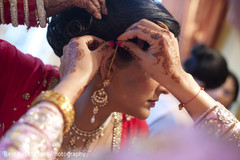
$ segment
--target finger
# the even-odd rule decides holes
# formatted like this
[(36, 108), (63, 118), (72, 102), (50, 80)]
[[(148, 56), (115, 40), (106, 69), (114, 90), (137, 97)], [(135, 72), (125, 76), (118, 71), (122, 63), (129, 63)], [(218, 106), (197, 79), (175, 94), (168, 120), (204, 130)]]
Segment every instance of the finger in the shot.
[(70, 43), (75, 43), (74, 47), (77, 48), (75, 47), (80, 47), (82, 49), (87, 52), (90, 52), (94, 50), (99, 47), (100, 44), (104, 42), (105, 41), (101, 39), (94, 36), (86, 35), (87, 36), (83, 36), (75, 38), (74, 38), (69, 42), (68, 46), (72, 44)]
[(107, 15), (108, 11), (107, 10), (106, 4), (106, 0), (98, 0), (100, 4), (101, 8), (101, 13)]
[(150, 58), (151, 60), (151, 55), (149, 55), (144, 51), (136, 44), (132, 42), (121, 42), (125, 50), (134, 57), (134, 59), (142, 65), (146, 65), (146, 60), (147, 62)]
[(92, 5), (96, 5), (95, 6), (99, 11), (100, 12), (101, 7), (99, 1), (97, 0), (89, 0), (94, 4)]
[(86, 5), (85, 9), (96, 18), (99, 19), (101, 19), (102, 18), (99, 10), (91, 1), (88, 1), (86, 4)]
[(66, 44), (63, 48), (63, 54), (62, 57), (66, 51), (67, 46)]
[(163, 38), (162, 37), (162, 35), (158, 32), (154, 31), (140, 25), (139, 25), (132, 27), (130, 30), (124, 33), (118, 37), (118, 40), (121, 41), (125, 41), (130, 40), (136, 38), (140, 39), (147, 42), (152, 46), (155, 41), (155, 40)]
[(136, 26), (139, 25), (140, 25), (147, 28), (151, 30), (158, 31), (159, 31), (159, 32), (163, 30), (163, 28), (153, 22), (146, 19), (141, 19), (140, 21), (127, 28), (126, 32), (127, 31), (131, 29), (131, 28)]
[(109, 42), (106, 42), (102, 43), (94, 52), (94, 56), (95, 54), (97, 58), (100, 65), (101, 59), (102, 61), (103, 56), (109, 53), (114, 51), (114, 49), (110, 46)]

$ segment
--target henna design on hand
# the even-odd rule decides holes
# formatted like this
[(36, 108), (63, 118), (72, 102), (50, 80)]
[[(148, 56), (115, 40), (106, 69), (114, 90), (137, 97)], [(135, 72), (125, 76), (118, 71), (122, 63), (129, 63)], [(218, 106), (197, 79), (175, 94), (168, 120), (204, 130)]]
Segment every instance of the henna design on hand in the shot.
[(124, 48), (127, 52), (133, 56), (135, 60), (139, 62), (143, 61), (143, 59), (142, 59), (131, 50), (128, 46), (124, 46)]
[(174, 81), (175, 79), (175, 82), (180, 83), (181, 78), (174, 73), (173, 74), (171, 77)]
[(101, 49), (100, 48), (98, 52), (101, 52), (109, 49), (111, 47), (107, 44), (106, 44), (102, 46)]
[(77, 51), (76, 58), (78, 61), (82, 59), (83, 58), (85, 54), (84, 55), (84, 50), (82, 49), (77, 48)]
[(70, 57), (70, 62), (69, 67), (71, 71), (70, 72), (70, 73), (74, 73), (76, 70), (77, 61), (81, 60), (85, 55), (84, 50), (79, 48), (79, 42), (78, 44), (75, 40), (77, 39), (72, 39), (69, 43), (68, 47), (67, 45), (66, 53), (63, 55), (65, 56), (67, 57), (65, 58)]
[(96, 12), (100, 12), (100, 8), (98, 9), (94, 9), (94, 4), (92, 3), (86, 3), (85, 5), (86, 7), (84, 8), (88, 11), (89, 11), (90, 14), (95, 15)]
[[(150, 46), (152, 48), (151, 51), (154, 47), (155, 52), (153, 53), (150, 51), (151, 54), (156, 61), (153, 65), (161, 65), (163, 73), (161, 74), (169, 75), (175, 82), (180, 83), (181, 78), (178, 76), (177, 72), (178, 72), (175, 68), (181, 67), (181, 66), (178, 55), (175, 53), (179, 52), (176, 49), (176, 44), (174, 43), (175, 39), (173, 34), (171, 34), (171, 32), (165, 28), (158, 31), (155, 31), (147, 28), (141, 25), (136, 25), (129, 29), (130, 31), (137, 30), (145, 34), (151, 39), (152, 39)], [(126, 46), (123, 47), (138, 61), (142, 61), (142, 59), (137, 55), (132, 52), (131, 49)]]
[(104, 4), (103, 0), (98, 0), (100, 5), (102, 6)]
[(146, 34), (150, 35), (151, 38), (155, 40), (159, 39), (163, 37), (162, 34), (159, 33), (165, 33), (170, 36), (169, 31), (165, 30), (160, 31), (162, 32), (157, 32), (149, 29), (140, 25), (137, 25), (135, 26), (130, 29), (131, 31), (134, 30), (139, 30)]

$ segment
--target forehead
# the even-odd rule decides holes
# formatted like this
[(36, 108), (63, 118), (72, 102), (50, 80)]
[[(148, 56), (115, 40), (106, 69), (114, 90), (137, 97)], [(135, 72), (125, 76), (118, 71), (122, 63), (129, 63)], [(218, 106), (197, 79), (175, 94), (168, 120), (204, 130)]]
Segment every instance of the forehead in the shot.
[(128, 66), (120, 69), (119, 67), (118, 72), (119, 76), (120, 76), (126, 80), (133, 81), (142, 81), (142, 83), (145, 79), (146, 81), (146, 76), (147, 74), (145, 70), (141, 67), (139, 63), (137, 63), (134, 59)]

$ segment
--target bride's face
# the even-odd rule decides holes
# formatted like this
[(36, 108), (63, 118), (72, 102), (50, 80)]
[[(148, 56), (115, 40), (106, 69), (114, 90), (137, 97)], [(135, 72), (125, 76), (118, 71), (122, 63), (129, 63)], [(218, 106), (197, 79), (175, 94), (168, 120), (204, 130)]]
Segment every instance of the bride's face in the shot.
[(160, 94), (165, 94), (169, 92), (156, 81), (149, 76), (141, 67), (136, 61), (132, 61), (127, 67), (121, 68), (114, 66), (113, 71), (112, 80), (111, 78), (111, 83), (107, 89), (109, 100), (110, 107), (112, 107), (116, 111), (128, 114), (140, 119), (145, 119), (149, 116), (151, 107), (154, 107), (155, 103), (158, 99)]

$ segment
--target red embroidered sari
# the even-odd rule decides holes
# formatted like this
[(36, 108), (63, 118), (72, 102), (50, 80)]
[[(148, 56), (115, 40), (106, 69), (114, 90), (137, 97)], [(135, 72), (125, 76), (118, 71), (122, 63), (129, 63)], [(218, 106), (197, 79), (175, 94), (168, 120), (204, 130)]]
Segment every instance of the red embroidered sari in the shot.
[[(0, 97), (0, 137), (2, 137), (9, 128), (30, 108), (30, 104), (41, 91), (51, 89), (59, 82), (59, 74), (58, 70), (54, 66), (48, 65), (44, 65), (42, 61), (39, 59), (27, 54), (23, 54), (12, 45), (7, 42), (3, 40), (0, 40), (0, 74), (1, 72), (0, 80), (1, 84)], [(133, 117), (131, 120), (127, 120), (125, 115), (123, 115), (121, 141), (121, 146), (127, 145), (128, 140), (143, 134), (148, 135), (148, 127), (145, 121), (139, 120)]]

